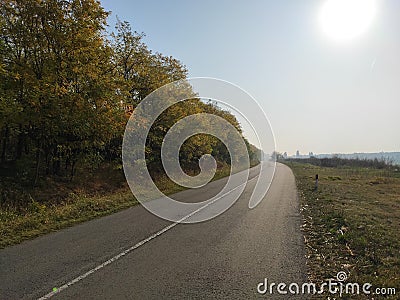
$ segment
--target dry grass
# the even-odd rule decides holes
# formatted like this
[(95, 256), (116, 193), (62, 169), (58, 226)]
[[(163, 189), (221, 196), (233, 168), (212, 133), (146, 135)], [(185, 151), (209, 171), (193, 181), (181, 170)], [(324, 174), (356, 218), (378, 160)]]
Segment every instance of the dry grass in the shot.
[[(31, 193), (24, 193), (24, 199), (21, 205), (1, 205), (0, 210), (0, 249), (38, 236), (102, 216), (107, 215), (138, 204), (125, 182), (121, 173), (108, 169), (101, 175), (92, 176), (89, 182), (81, 177), (81, 183), (71, 183), (65, 184), (53, 183), (52, 188), (48, 186)], [(157, 178), (156, 183), (160, 190), (167, 194), (172, 194), (185, 189), (169, 180), (164, 175)], [(212, 180), (216, 180), (229, 175), (230, 166), (221, 164)], [(16, 201), (21, 193), (15, 193)], [(46, 197), (46, 193), (51, 196)]]
[[(303, 228), (308, 254), (309, 279), (313, 282), (321, 282), (330, 278), (334, 278), (339, 271), (344, 271), (349, 275), (348, 282), (370, 283), (375, 287), (395, 287), (400, 294), (400, 174), (394, 170), (389, 172), (375, 169), (350, 168), (330, 168), (290, 162), (286, 164), (294, 171), (301, 200), (301, 208), (304, 220)], [(319, 189), (315, 192), (314, 181), (315, 174), (319, 174)], [(399, 299), (399, 295), (386, 299)], [(366, 299), (364, 294), (360, 299)]]

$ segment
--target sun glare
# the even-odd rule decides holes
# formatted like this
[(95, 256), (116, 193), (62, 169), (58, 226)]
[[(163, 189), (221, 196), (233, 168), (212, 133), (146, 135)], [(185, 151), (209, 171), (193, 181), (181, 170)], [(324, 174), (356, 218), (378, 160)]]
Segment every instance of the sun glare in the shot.
[(319, 19), (324, 33), (331, 38), (338, 41), (348, 41), (362, 34), (367, 30), (375, 16), (376, 12), (376, 4), (375, 0), (327, 0), (322, 6)]

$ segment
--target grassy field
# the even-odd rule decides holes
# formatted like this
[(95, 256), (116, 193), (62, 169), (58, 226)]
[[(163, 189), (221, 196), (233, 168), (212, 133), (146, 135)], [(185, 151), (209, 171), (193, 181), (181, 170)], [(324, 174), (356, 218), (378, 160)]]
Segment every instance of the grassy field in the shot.
[[(56, 182), (52, 180), (42, 183), (43, 186), (34, 190), (26, 190), (14, 188), (10, 188), (6, 191), (16, 195), (9, 195), (9, 202), (0, 206), (0, 249), (38, 236), (102, 216), (107, 215), (138, 204), (128, 187), (121, 170), (107, 168), (98, 170), (94, 175), (79, 177), (73, 182)], [(157, 176), (156, 185), (166, 194), (172, 194), (184, 189), (164, 176)], [(213, 180), (219, 179), (229, 175), (230, 171), (230, 165), (221, 165), (217, 170)], [(11, 181), (8, 185), (12, 185)]]
[[(302, 213), (304, 221), (302, 226), (304, 231), (308, 260), (309, 278), (311, 282), (320, 283), (330, 278), (335, 278), (338, 271), (344, 271), (348, 276), (347, 282), (364, 283), (372, 283), (371, 292), (375, 287), (396, 288), (396, 295), (384, 299), (399, 299), (400, 289), (400, 173), (397, 169), (387, 170), (360, 168), (331, 168), (293, 162), (285, 162), (294, 172), (299, 192)], [(319, 174), (319, 188), (315, 190), (315, 174)], [(364, 294), (350, 299), (367, 299)], [(381, 299), (382, 296), (370, 296), (369, 299)], [(342, 299), (351, 298), (344, 295)], [(320, 299), (328, 299), (326, 295)]]

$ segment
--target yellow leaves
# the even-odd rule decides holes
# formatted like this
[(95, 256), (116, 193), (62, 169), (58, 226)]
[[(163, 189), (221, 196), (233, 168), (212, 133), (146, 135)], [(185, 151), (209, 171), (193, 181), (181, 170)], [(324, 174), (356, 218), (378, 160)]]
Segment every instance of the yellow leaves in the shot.
[(14, 76), (15, 80), (19, 80), (23, 77), (18, 73), (16, 73)]
[[(112, 35), (113, 41), (106, 40), (102, 27), (105, 23), (107, 14), (98, 2), (91, 0), (53, 1), (28, 0), (21, 0), (8, 7), (6, 16), (22, 26), (18, 30), (7, 23), (2, 34), (14, 41), (0, 63), (8, 62), (4, 76), (9, 84), (7, 98), (21, 106), (21, 117), (18, 121), (9, 114), (8, 118), (14, 122), (13, 127), (22, 127), (28, 131), (26, 145), (39, 145), (40, 151), (48, 151), (49, 160), (54, 159), (52, 149), (60, 145), (68, 149), (57, 159), (64, 160), (78, 159), (78, 155), (89, 155), (93, 151), (113, 152), (111, 159), (119, 159), (123, 133), (128, 118), (132, 115), (138, 128), (146, 128), (151, 120), (135, 117), (134, 110), (138, 103), (157, 88), (172, 81), (185, 78), (187, 70), (178, 60), (150, 51), (142, 39), (144, 35), (132, 32), (128, 23), (119, 23), (116, 34)], [(218, 113), (232, 123), (237, 124), (235, 117), (216, 108), (208, 106), (197, 98), (173, 106), (157, 120), (153, 131), (149, 135), (151, 146), (149, 154), (150, 159), (156, 160), (154, 152), (162, 141), (163, 136), (174, 123), (187, 116), (203, 112)], [(185, 149), (188, 157), (195, 157), (205, 152), (209, 152), (218, 146), (216, 140), (204, 135), (193, 137)], [(46, 24), (30, 25), (30, 21), (37, 18), (46, 19)], [(193, 91), (189, 87), (178, 96), (193, 97)], [(29, 5), (36, 8), (35, 12), (21, 8)], [(33, 160), (37, 157), (31, 153)], [(109, 143), (114, 137), (113, 144)], [(10, 148), (9, 152), (16, 151)]]
[(55, 90), (55, 94), (57, 97), (61, 97), (68, 94), (68, 89), (64, 86), (56, 85)]

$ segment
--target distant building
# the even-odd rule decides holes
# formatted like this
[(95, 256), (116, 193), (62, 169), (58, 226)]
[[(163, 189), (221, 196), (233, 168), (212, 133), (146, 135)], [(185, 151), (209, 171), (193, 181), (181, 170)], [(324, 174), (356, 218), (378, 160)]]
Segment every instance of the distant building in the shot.
[(296, 152), (296, 157), (299, 157), (300, 155), (300, 153), (298, 149)]
[(285, 151), (283, 155), (284, 159), (287, 159), (288, 157), (287, 151), (286, 153)]

